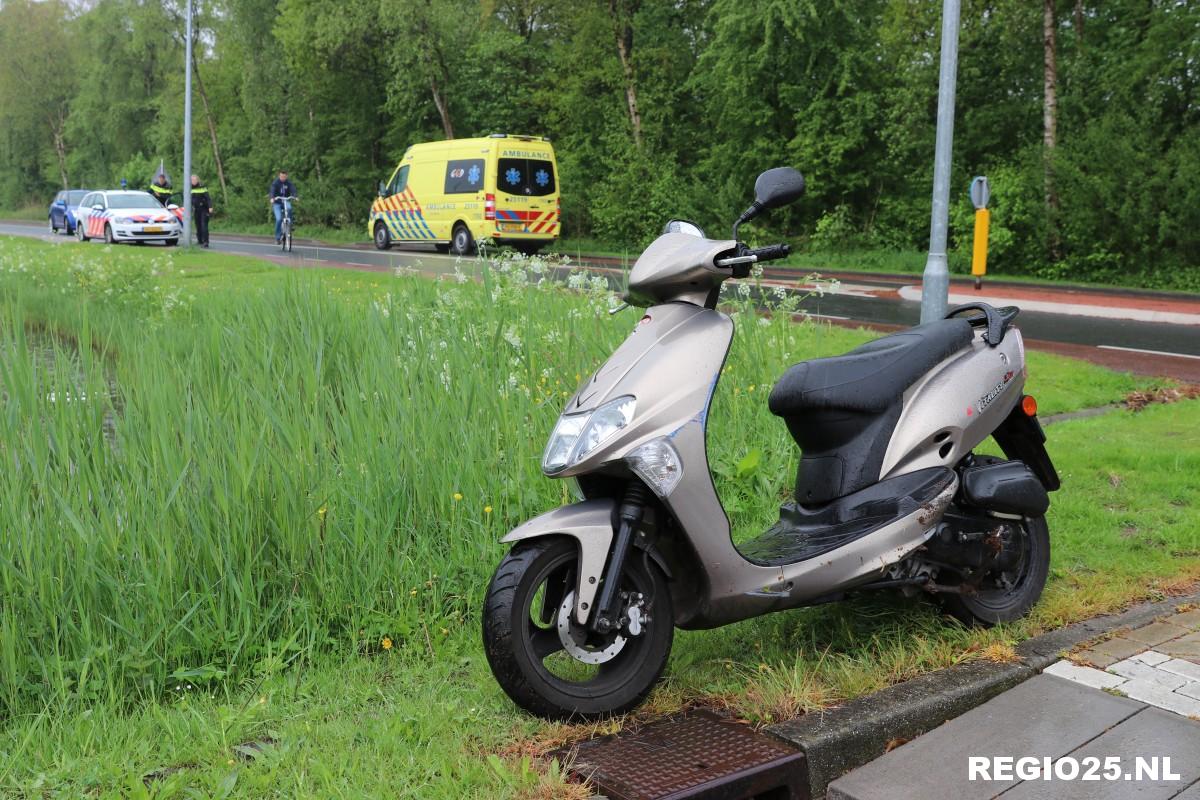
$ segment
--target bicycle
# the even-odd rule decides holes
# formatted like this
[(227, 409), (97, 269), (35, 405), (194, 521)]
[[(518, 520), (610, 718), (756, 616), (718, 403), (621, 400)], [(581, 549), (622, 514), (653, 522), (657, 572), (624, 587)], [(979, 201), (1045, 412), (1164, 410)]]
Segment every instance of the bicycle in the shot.
[(272, 198), (272, 203), (281, 203), (283, 207), (283, 214), (280, 227), (280, 236), (279, 243), (283, 252), (292, 252), (292, 233), (294, 225), (291, 209), (291, 202), (299, 198), (295, 196), (278, 196)]

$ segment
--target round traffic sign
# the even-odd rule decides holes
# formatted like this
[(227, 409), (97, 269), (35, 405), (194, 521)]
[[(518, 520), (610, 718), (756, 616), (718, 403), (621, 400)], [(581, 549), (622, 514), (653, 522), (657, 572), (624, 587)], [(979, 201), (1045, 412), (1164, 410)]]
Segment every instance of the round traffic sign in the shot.
[(982, 209), (987, 207), (990, 196), (990, 190), (988, 179), (984, 176), (977, 176), (972, 181), (970, 187), (970, 197), (976, 209)]

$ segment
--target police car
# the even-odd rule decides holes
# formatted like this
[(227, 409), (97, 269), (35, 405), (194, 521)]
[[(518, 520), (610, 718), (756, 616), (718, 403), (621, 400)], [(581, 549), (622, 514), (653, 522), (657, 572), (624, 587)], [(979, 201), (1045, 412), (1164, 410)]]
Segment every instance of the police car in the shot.
[(181, 221), (171, 209), (164, 207), (146, 191), (96, 191), (84, 197), (77, 212), (76, 236), (81, 242), (100, 237), (107, 243), (157, 241), (173, 246), (177, 244), (182, 233)]

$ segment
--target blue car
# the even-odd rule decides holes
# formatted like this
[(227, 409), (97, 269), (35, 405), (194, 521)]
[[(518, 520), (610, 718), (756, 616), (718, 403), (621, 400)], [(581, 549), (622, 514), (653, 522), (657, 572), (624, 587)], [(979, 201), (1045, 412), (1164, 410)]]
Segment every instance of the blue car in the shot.
[(80, 203), (89, 190), (81, 189), (60, 191), (50, 205), (48, 215), (50, 232), (55, 233), (60, 231), (69, 236), (75, 231), (76, 223), (76, 212)]

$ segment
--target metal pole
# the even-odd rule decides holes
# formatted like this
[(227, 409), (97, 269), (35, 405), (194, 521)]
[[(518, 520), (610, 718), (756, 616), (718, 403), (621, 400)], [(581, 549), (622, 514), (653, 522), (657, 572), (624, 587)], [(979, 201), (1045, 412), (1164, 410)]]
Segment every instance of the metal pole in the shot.
[(192, 126), (192, 71), (193, 49), (193, 0), (185, 0), (186, 4), (185, 85), (184, 132), (183, 195), (183, 228), (182, 243), (184, 247), (191, 247), (191, 186), (190, 182), (191, 170)]
[(924, 270), (920, 320), (922, 324), (943, 318), (947, 310), (949, 283), (949, 275), (946, 255), (949, 191), (953, 134), (960, 4), (959, 0), (944, 0), (943, 9), (939, 84), (930, 241), (928, 259)]

